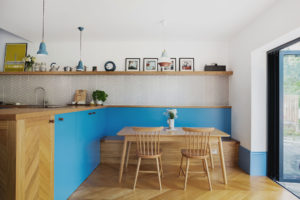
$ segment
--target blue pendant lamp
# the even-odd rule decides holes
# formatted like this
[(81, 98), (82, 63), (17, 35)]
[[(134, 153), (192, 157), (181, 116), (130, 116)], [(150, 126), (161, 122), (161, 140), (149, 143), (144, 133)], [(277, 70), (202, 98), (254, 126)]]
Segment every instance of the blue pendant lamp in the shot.
[(82, 45), (82, 31), (85, 29), (82, 27), (78, 27), (78, 29), (80, 32), (80, 62), (79, 60), (78, 65), (76, 69), (78, 71), (84, 71), (84, 68), (83, 63), (81, 59), (81, 55)]
[(38, 55), (48, 55), (48, 53), (46, 49), (46, 45), (44, 41), (44, 23), (45, 19), (44, 21), (45, 17), (45, 0), (43, 0), (43, 19), (42, 34), (42, 42), (40, 43), (39, 50), (37, 52)]

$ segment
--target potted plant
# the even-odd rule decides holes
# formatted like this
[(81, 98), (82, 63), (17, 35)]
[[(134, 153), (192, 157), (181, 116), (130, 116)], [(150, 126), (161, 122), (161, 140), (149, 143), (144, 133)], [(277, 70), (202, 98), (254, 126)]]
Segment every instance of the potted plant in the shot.
[(25, 62), (25, 66), (24, 71), (33, 71), (32, 67), (33, 69), (33, 65), (35, 62), (36, 58), (32, 56), (28, 55), (22, 60)]
[(97, 90), (93, 92), (92, 96), (95, 104), (99, 105), (103, 105), (103, 102), (105, 102), (108, 96), (109, 95), (105, 93), (105, 92), (101, 90)]
[(169, 125), (169, 129), (171, 130), (175, 130), (175, 120), (177, 117), (177, 110), (175, 109), (167, 109), (167, 114), (166, 112), (168, 119), (168, 121), (167, 121)]

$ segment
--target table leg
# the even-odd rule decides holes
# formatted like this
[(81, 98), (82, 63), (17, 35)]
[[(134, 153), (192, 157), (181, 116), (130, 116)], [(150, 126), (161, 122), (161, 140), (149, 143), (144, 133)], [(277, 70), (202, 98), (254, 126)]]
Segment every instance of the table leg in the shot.
[(227, 180), (226, 169), (224, 157), (223, 150), (222, 142), (222, 138), (220, 136), (218, 139), (219, 153), (221, 164), (223, 176), (224, 182), (224, 184), (227, 184)]
[(127, 169), (128, 165), (129, 158), (131, 146), (131, 142), (129, 140), (128, 144), (126, 156), (125, 169)]
[(125, 135), (123, 146), (123, 150), (121, 158), (120, 166), (119, 177), (119, 183), (121, 183), (123, 172), (125, 158), (126, 154), (127, 146), (127, 139)]
[(213, 156), (212, 154), (211, 143), (209, 143), (209, 147), (210, 157), (211, 168), (214, 169)]

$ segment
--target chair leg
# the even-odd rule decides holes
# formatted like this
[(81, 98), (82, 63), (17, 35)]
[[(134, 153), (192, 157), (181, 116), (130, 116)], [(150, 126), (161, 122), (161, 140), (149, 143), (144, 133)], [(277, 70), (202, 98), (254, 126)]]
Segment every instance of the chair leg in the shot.
[(157, 168), (158, 177), (160, 188), (161, 191), (162, 189), (161, 182), (161, 178), (159, 166), (159, 160), (160, 159), (156, 158)]
[(211, 168), (214, 169), (213, 157), (211, 149), (211, 145), (209, 142), (209, 148), (210, 156), (210, 160)]
[(189, 165), (190, 161), (189, 163), (189, 158), (187, 158), (186, 170), (185, 175), (185, 180), (184, 187), (184, 191), (186, 191), (186, 188), (188, 176)]
[(206, 172), (205, 162), (203, 158), (202, 161), (203, 171)]
[(140, 166), (141, 162), (141, 158), (139, 156), (138, 161), (138, 162), (137, 166), (135, 179), (134, 183), (133, 190), (135, 190), (137, 180)]
[(208, 180), (209, 186), (210, 191), (212, 191), (212, 187), (210, 177), (210, 173), (208, 167), (207, 160), (205, 157), (205, 166)]
[(128, 164), (129, 160), (129, 156), (131, 147), (131, 142), (128, 142), (128, 145), (126, 155), (125, 169), (127, 171)]
[(178, 176), (182, 175), (181, 174), (182, 168), (183, 159), (183, 157), (182, 155), (181, 159), (179, 171), (179, 175)]
[(161, 173), (161, 177), (163, 177), (163, 173), (162, 162), (161, 156), (159, 157), (160, 167)]

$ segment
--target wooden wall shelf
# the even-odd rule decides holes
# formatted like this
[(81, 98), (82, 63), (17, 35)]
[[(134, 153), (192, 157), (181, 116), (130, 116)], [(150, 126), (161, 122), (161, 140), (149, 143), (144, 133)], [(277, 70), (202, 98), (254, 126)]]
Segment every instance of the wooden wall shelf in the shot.
[(134, 72), (116, 71), (112, 72), (100, 71), (94, 72), (90, 71), (86, 72), (69, 72), (60, 71), (56, 72), (0, 72), (0, 75), (197, 75), (195, 76), (204, 75), (214, 75), (229, 76), (233, 74), (233, 71), (204, 71), (184, 72), (146, 72), (144, 71)]

